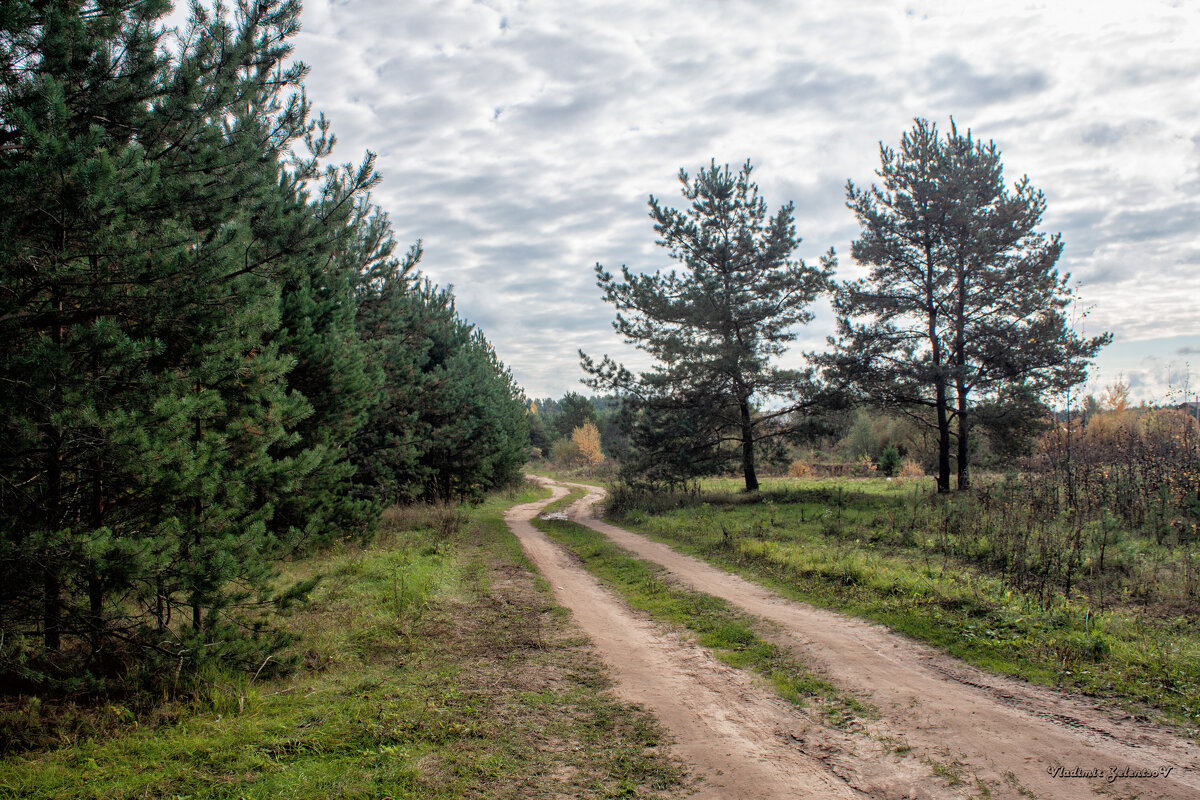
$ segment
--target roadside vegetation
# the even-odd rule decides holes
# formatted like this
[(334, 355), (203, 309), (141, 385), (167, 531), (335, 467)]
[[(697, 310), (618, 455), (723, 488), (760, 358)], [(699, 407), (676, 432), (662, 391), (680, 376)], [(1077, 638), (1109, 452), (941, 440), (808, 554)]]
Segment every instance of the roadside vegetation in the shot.
[(611, 698), (605, 671), (526, 561), (501, 519), (504, 507), (537, 499), (538, 491), (529, 488), (507, 497), (495, 496), (471, 513), (434, 506), (397, 507), (384, 515), (379, 536), (369, 545), (348, 544), (290, 566), (282, 580), (322, 579), (307, 601), (291, 606), (281, 623), (295, 642), (277, 658), (299, 662), (290, 674), (266, 678), (234, 669), (210, 669), (187, 695), (150, 705), (50, 706), (31, 696), (7, 699), (0, 712), (0, 738), (6, 758), (0, 764), (0, 797), (62, 798), (206, 797), (589, 798), (679, 796), (687, 779), (679, 766), (664, 754), (662, 733), (650, 716)]
[(529, 442), (522, 393), (482, 332), (458, 314), (452, 293), (419, 274), (419, 242), (402, 257), (386, 213), (371, 201), (380, 180), (369, 152), (358, 165), (342, 164), (329, 123), (304, 98), (305, 66), (290, 57), (301, 5), (283, 0), (193, 4), (179, 31), (168, 29), (170, 2), (47, 3), (13, 0), (0, 13), (0, 512), (0, 694), (123, 704), (137, 693), (177, 694), (211, 669), (235, 666), (262, 679), (276, 671), (283, 638), (272, 630), (275, 614), (311, 587), (273, 583), (276, 567), (345, 539), (369, 539), (383, 510), (399, 502), (462, 502), (519, 481)]

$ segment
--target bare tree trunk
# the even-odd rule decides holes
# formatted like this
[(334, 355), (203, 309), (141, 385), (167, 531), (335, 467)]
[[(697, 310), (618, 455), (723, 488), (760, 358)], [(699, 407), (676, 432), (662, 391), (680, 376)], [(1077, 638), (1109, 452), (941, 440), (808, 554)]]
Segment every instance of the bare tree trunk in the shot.
[(958, 399), (957, 418), (958, 426), (957, 459), (957, 489), (961, 491), (970, 488), (969, 443), (969, 422), (965, 389), (961, 386), (961, 379), (957, 385)]
[(938, 431), (938, 465), (937, 490), (939, 494), (950, 492), (950, 425), (948, 411), (946, 377), (942, 370), (943, 358), (941, 343), (938, 334), (937, 304), (934, 299), (934, 262), (932, 245), (927, 242), (925, 246), (926, 273), (925, 298), (925, 308), (934, 374), (935, 403)]
[(56, 566), (50, 563), (46, 563), (43, 568), (43, 627), (44, 645), (48, 651), (58, 651), (61, 646), (61, 616), (62, 612), (61, 591), (61, 583)]
[[(201, 497), (198, 493), (194, 505), (194, 526), (192, 542), (193, 548), (192, 552), (198, 557), (202, 542), (201, 535), (201, 522), (203, 510), (203, 505)], [(200, 631), (202, 626), (203, 616), (199, 587), (194, 585), (191, 588), (192, 624), (193, 630)], [(198, 416), (195, 422), (194, 437), (198, 447), (203, 438), (203, 427), (202, 418)], [(202, 390), (202, 386), (198, 378), (195, 384), (195, 391), (198, 397)]]
[(969, 434), (970, 422), (968, 416), (966, 377), (966, 347), (965, 336), (967, 285), (966, 281), (967, 264), (961, 255), (956, 265), (956, 285), (954, 363), (956, 368), (955, 381), (958, 431), (957, 440), (957, 489), (961, 491), (970, 488), (969, 448)]
[[(57, 651), (61, 648), (62, 606), (62, 580), (60, 572), (61, 557), (48, 542), (41, 552), (43, 575), (43, 635), (45, 648), (50, 651)], [(61, 451), (62, 435), (56, 430), (47, 457), (47, 519), (45, 523), (48, 532), (58, 529), (62, 521), (62, 476), (63, 468)]]
[(739, 404), (741, 423), (742, 451), (742, 464), (747, 492), (753, 492), (759, 490), (759, 484), (755, 470), (753, 441), (753, 427), (751, 421), (750, 408), (748, 400), (741, 400)]
[(948, 417), (945, 377), (939, 375), (935, 380), (936, 406), (938, 433), (938, 465), (937, 488), (938, 493), (948, 493), (950, 489), (950, 425)]

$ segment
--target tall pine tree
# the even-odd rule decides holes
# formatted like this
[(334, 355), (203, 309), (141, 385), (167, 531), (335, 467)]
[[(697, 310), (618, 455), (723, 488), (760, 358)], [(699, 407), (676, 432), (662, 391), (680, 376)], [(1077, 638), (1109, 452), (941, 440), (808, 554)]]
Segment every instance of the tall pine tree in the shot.
[[(314, 178), (320, 143), (310, 161), (296, 161), (292, 147), (314, 131), (299, 84), (305, 67), (285, 64), (299, 5), (268, 0), (207, 13), (198, 6), (176, 49), (165, 48), (159, 18), (170, 6), (158, 0), (93, 3), (64, 2), (5, 4), (0, 39), (0, 269), (4, 285), (0, 306), (0, 568), (5, 587), (0, 610), (5, 630), (38, 637), (57, 670), (75, 656), (105, 670), (119, 641), (188, 658), (221, 650), (190, 641), (218, 642), (236, 621), (226, 612), (237, 599), (256, 601), (272, 557), (289, 548), (290, 529), (270, 525), (279, 496), (295, 491), (320, 457), (319, 442), (303, 449), (298, 428), (316, 410), (286, 379), (298, 361), (317, 361), (298, 335), (280, 340), (281, 319), (299, 320), (299, 294), (344, 293), (345, 278), (311, 280), (345, 236), (319, 218), (328, 202), (307, 202), (301, 187)], [(338, 189), (351, 207), (370, 181), (368, 164), (358, 182)], [(323, 328), (348, 331), (346, 321)]]
[(796, 337), (795, 327), (812, 319), (808, 307), (826, 285), (833, 268), (832, 251), (824, 260), (822, 269), (811, 268), (793, 254), (798, 244), (790, 203), (771, 216), (752, 179), (749, 161), (737, 174), (714, 163), (693, 179), (680, 170), (683, 197), (691, 203), (685, 212), (663, 206), (652, 196), (649, 207), (661, 244), (684, 271), (636, 275), (623, 267), (621, 281), (597, 264), (598, 284), (618, 313), (613, 327), (630, 343), (653, 356), (659, 364), (636, 377), (607, 357), (597, 364), (581, 352), (588, 386), (625, 395), (629, 408), (624, 417), (643, 456), (636, 468), (667, 480), (716, 470), (732, 457), (740, 463), (747, 491), (757, 490), (756, 447), (787, 432), (786, 421), (802, 402), (796, 391), (804, 382), (801, 372), (779, 368), (772, 363)]
[(917, 412), (912, 417), (923, 422), (932, 411), (938, 438), (938, 491), (950, 491), (952, 439), (957, 438), (957, 486), (966, 489), (970, 482), (970, 435), (974, 402), (994, 403), (1006, 396), (1039, 397), (1048, 388), (1076, 382), (1088, 361), (1111, 337), (1080, 338), (1069, 328), (1062, 313), (1073, 298), (1066, 278), (1054, 270), (1063, 246), (1058, 236), (1048, 237), (1036, 230), (1045, 209), (1045, 197), (1023, 178), (1009, 190), (1004, 184), (999, 153), (994, 143), (977, 141), (953, 127), (943, 139), (932, 123), (918, 119), (896, 150), (881, 145), (880, 185), (864, 190), (848, 183), (848, 205), (858, 217), (862, 233), (852, 246), (852, 257), (872, 270), (866, 279), (841, 283), (835, 297), (839, 334), (834, 352), (812, 356), (831, 379), (873, 403)]

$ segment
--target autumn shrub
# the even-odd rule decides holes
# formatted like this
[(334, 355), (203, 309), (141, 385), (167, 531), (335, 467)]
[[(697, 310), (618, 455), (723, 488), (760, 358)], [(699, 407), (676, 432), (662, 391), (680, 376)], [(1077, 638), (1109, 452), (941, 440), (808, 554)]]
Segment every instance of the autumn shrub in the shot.
[(572, 468), (580, 465), (584, 459), (579, 446), (574, 440), (565, 438), (556, 440), (552, 443), (550, 460), (557, 466), (564, 468)]
[(1021, 474), (1013, 472), (1001, 483), (985, 484), (961, 498), (930, 504), (912, 513), (908, 523), (910, 536), (931, 535), (929, 541), (935, 550), (987, 565), (1000, 572), (1008, 583), (1040, 598), (1043, 603), (1081, 593), (1100, 608), (1132, 601), (1163, 614), (1200, 613), (1200, 535), (1200, 424), (1178, 409), (1131, 408), (1118, 399), (1083, 423), (1077, 417), (1054, 425), (1042, 439), (1038, 454)]
[(797, 459), (791, 462), (788, 469), (788, 475), (791, 477), (801, 478), (810, 476), (813, 472), (812, 466), (805, 461)]
[(571, 440), (578, 450), (578, 458), (581, 463), (590, 466), (595, 466), (603, 463), (605, 458), (601, 446), (601, 435), (596, 425), (592, 421), (588, 421), (573, 430)]

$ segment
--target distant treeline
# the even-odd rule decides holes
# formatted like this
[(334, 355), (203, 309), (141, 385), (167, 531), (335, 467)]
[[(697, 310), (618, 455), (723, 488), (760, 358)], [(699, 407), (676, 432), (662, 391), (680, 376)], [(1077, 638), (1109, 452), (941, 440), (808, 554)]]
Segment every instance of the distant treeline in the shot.
[(140, 664), (168, 680), (211, 659), (264, 666), (266, 613), (309, 589), (271, 587), (272, 565), (334, 538), (369, 536), (382, 507), (396, 502), (466, 500), (519, 477), (529, 439), (523, 395), (480, 331), (457, 316), (452, 295), (418, 274), (419, 244), (399, 258), (389, 222), (368, 198), (377, 181), (371, 154), (359, 165), (326, 166), (335, 141), (324, 118), (313, 118), (300, 85), (306, 68), (286, 62), (300, 6), (279, 0), (240, 3), (224, 16), (197, 8), (176, 44), (167, 40), (159, 19), (172, 8), (167, 0), (127, 0), (88, 4), (12, 0), (0, 15), (0, 610), (0, 676), (9, 690), (97, 690)]

